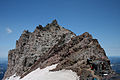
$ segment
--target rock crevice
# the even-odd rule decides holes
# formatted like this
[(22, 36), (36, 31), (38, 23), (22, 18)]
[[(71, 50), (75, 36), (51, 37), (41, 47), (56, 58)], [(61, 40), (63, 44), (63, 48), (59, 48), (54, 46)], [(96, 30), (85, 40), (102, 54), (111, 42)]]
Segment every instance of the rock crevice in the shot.
[[(16, 48), (12, 50), (9, 51), (8, 58), (8, 67), (3, 80), (6, 78), (7, 78), (16, 73), (16, 75), (23, 77), (32, 71), (40, 67), (40, 68), (44, 68), (51, 65), (56, 64), (58, 64), (56, 68), (53, 70), (50, 71), (56, 71), (64, 69), (68, 69), (72, 70), (78, 74), (78, 76), (82, 76), (80, 77), (81, 79), (79, 80), (90, 80), (94, 78), (91, 73), (89, 69), (94, 66), (92, 65), (95, 64), (96, 64), (97, 67), (100, 67), (98, 71), (97, 70), (97, 74), (94, 70), (94, 73), (99, 76), (101, 76), (100, 72), (99, 71), (103, 71), (109, 72), (108, 74), (112, 75), (112, 70), (110, 66), (110, 62), (108, 58), (105, 53), (104, 49), (102, 48), (97, 40), (92, 37), (92, 35), (87, 32), (86, 32), (81, 35), (77, 36), (71, 31), (64, 28), (60, 26), (56, 20), (53, 21), (53, 22), (43, 27), (41, 25), (37, 26), (34, 32), (30, 32), (27, 30), (24, 31), (20, 37), (19, 40), (16, 41)], [(103, 66), (106, 67), (108, 68), (101, 69), (101, 67), (100, 66), (104, 64), (108, 64)], [(88, 61), (89, 60), (92, 62), (88, 63)], [(101, 62), (98, 64), (96, 63)], [(93, 69), (96, 70), (95, 68)]]

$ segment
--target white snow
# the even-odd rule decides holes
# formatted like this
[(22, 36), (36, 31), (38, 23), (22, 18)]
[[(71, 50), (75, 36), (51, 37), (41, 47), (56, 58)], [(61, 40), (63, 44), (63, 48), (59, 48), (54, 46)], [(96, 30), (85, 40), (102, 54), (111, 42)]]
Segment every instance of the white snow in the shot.
[(15, 74), (10, 77), (4, 80), (20, 80), (20, 77), (19, 76), (15, 76), (17, 75)]
[(107, 76), (109, 74), (104, 74), (102, 75)]
[(20, 78), (19, 76), (15, 76), (16, 74), (12, 76), (8, 79), (5, 80), (79, 80), (79, 76), (77, 76), (77, 74), (71, 70), (64, 70), (56, 71), (52, 72), (54, 71), (48, 71), (53, 69), (56, 68), (57, 64), (54, 65), (50, 66), (49, 66), (43, 69), (41, 69), (39, 68), (33, 71), (21, 79)]

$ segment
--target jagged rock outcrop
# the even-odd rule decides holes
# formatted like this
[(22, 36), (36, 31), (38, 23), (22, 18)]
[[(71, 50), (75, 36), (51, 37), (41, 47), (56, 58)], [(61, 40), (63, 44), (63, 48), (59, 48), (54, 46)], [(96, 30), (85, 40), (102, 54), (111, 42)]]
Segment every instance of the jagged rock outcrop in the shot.
[[(100, 70), (106, 71), (110, 74), (112, 74), (112, 71), (110, 66), (110, 62), (106, 55), (104, 50), (100, 45), (97, 40), (98, 39), (93, 39), (93, 37), (87, 32), (86, 32), (79, 36), (77, 36), (72, 32), (69, 30), (62, 28), (64, 27), (59, 26), (56, 20), (55, 19), (52, 23), (48, 24), (44, 27), (40, 26), (42, 25), (37, 26), (34, 32), (24, 31), (20, 37), (20, 39), (16, 41), (16, 48), (12, 50), (9, 51), (8, 60), (8, 68), (5, 74), (4, 79), (16, 73), (16, 75), (23, 77), (32, 71), (38, 68), (38, 67), (43, 68), (44, 68), (53, 64), (58, 64), (56, 68), (57, 69), (55, 69), (51, 71), (55, 71), (63, 69), (70, 69), (74, 71), (80, 76), (81, 80), (89, 80), (93, 79), (94, 75), (92, 74), (92, 70), (90, 70), (92, 64), (92, 68), (94, 63), (96, 66), (100, 68)], [(99, 69), (96, 74), (101, 80), (102, 78), (102, 76), (100, 74)], [(91, 63), (88, 63), (88, 60), (91, 60)], [(101, 69), (101, 65), (104, 67), (104, 69)], [(99, 65), (96, 64), (99, 63)]]
[[(34, 32), (32, 33), (28, 31), (29, 30), (23, 32), (18, 41), (16, 41), (16, 48), (12, 50), (9, 51), (8, 60), (8, 68), (6, 74), (5, 72), (5, 77), (8, 77), (16, 73), (17, 71), (17, 75), (20, 75), (27, 71), (40, 57), (44, 57), (44, 56), (50, 48), (54, 46), (54, 45), (58, 43), (61, 38), (64, 37), (64, 43), (65, 43), (71, 39), (71, 37), (75, 36), (76, 35), (72, 32), (66, 29), (65, 29), (58, 25), (56, 20), (55, 20), (50, 24), (49, 24), (44, 27), (40, 26), (42, 25), (37, 26)], [(65, 38), (64, 36), (65, 34)]]

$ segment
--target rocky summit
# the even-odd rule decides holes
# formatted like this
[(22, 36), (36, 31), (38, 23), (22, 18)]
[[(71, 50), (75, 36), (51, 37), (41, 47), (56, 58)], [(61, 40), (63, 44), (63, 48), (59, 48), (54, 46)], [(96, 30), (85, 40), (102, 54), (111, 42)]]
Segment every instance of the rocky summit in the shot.
[(79, 80), (91, 80), (96, 79), (100, 80), (109, 79), (116, 74), (113, 72), (110, 66), (110, 61), (106, 55), (105, 51), (104, 50), (100, 45), (98, 41), (98, 40), (93, 38), (92, 35), (87, 32), (86, 32), (81, 35), (77, 36), (71, 31), (62, 27), (58, 24), (56, 20), (53, 20), (53, 22), (49, 24), (48, 24), (44, 27), (41, 25), (37, 26), (34, 32), (30, 32), (27, 30), (23, 31), (22, 35), (20, 36), (19, 40), (16, 41), (16, 48), (9, 51), (8, 58), (8, 67), (3, 79), (4, 80), (15, 74), (21, 78), (25, 77), (26, 75), (35, 70), (38, 68), (44, 69), (45, 68), (54, 64), (59, 64), (53, 69), (49, 71), (57, 71), (65, 69), (66, 70), (71, 70), (74, 72), (76, 72), (79, 77)]

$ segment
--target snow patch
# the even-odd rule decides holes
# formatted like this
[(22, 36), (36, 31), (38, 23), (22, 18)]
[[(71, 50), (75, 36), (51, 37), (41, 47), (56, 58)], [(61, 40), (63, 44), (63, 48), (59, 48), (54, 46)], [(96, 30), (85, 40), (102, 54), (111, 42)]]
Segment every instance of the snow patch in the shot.
[(12, 75), (11, 77), (4, 79), (7, 80), (20, 80), (20, 76), (16, 76), (16, 74)]
[(77, 74), (71, 70), (64, 70), (56, 71), (52, 72), (54, 71), (48, 71), (53, 69), (56, 68), (57, 64), (54, 65), (50, 66), (49, 66), (43, 69), (41, 69), (39, 68), (33, 71), (21, 79), (20, 78), (19, 76), (15, 76), (17, 75), (15, 74), (9, 78), (5, 79), (8, 80), (79, 80), (79, 76), (77, 76)]

